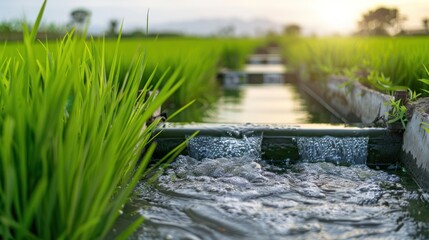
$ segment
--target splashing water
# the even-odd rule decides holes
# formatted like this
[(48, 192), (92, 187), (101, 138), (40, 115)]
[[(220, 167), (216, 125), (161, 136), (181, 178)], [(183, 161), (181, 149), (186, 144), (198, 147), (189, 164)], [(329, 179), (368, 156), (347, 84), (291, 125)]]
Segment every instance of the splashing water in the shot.
[(302, 161), (309, 162), (329, 162), (346, 165), (359, 164), (366, 164), (366, 161), (368, 153), (368, 137), (357, 137), (353, 138), (349, 137), (341, 138), (327, 136), (325, 137), (301, 137), (297, 139), (299, 155)]
[[(361, 161), (358, 154), (367, 155), (363, 146), (368, 143), (368, 139), (343, 139), (339, 141), (329, 138), (318, 139), (302, 138), (296, 141), (301, 148), (299, 156), (310, 161), (287, 165), (284, 169), (260, 160), (260, 147), (261, 137), (245, 137), (238, 139), (229, 138), (225, 139), (203, 137), (194, 139), (188, 146), (191, 156), (179, 156), (159, 178), (153, 185), (141, 183), (136, 190), (136, 196), (128, 207), (128, 218), (133, 212), (145, 216), (145, 222), (130, 239), (312, 239), (412, 239), (429, 237), (429, 219), (422, 217), (429, 213), (426, 202), (422, 200), (423, 194), (414, 189), (408, 190), (404, 185), (404, 181), (396, 175), (371, 169), (364, 165), (359, 164), (348, 167), (336, 165), (330, 162), (310, 162), (312, 156), (318, 156), (317, 160), (343, 161), (338, 156), (344, 158), (346, 162), (354, 163)], [(321, 153), (319, 148), (335, 148), (342, 144), (350, 144), (351, 151), (344, 148), (336, 152)], [(413, 214), (416, 205), (420, 206), (419, 214)], [(228, 148), (224, 149), (226, 143), (221, 141), (229, 142)], [(301, 151), (310, 152), (301, 155)]]
[(422, 197), (420, 192), (406, 190), (399, 177), (382, 171), (373, 170), (364, 165), (356, 165), (347, 167), (325, 162), (293, 164), (284, 170), (247, 157), (207, 159), (200, 161), (188, 156), (179, 156), (153, 186), (141, 184), (136, 191), (138, 197), (132, 202), (137, 211), (146, 218), (144, 225), (132, 238), (137, 239), (283, 239), (287, 238), (302, 239), (348, 239), (363, 238), (386, 239), (407, 239), (420, 237), (420, 232), (429, 227), (428, 222), (418, 221), (410, 216), (409, 209), (415, 199)]
[(249, 136), (243, 135), (242, 138), (226, 137), (210, 137), (206, 136), (196, 137), (190, 140), (188, 146), (189, 155), (194, 158), (198, 159), (211, 158), (211, 159), (225, 157), (241, 157), (246, 156), (252, 158), (259, 159), (261, 156), (261, 150), (262, 136)]

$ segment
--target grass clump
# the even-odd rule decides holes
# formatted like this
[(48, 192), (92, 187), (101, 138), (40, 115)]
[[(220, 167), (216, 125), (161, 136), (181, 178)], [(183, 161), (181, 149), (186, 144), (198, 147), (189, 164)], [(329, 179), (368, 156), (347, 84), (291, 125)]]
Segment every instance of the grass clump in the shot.
[[(145, 123), (152, 113), (177, 90), (184, 81), (177, 78), (178, 72), (173, 72), (168, 78), (162, 77), (154, 84), (154, 74), (145, 82), (143, 88), (139, 88), (146, 63), (143, 53), (135, 55), (123, 79), (120, 66), (119, 37), (110, 65), (110, 69), (106, 69), (106, 49), (104, 41), (86, 41), (70, 33), (53, 47), (46, 43), (35, 43), (35, 36), (46, 4), (45, 0), (32, 31), (24, 30), (24, 48), (12, 57), (6, 57), (3, 50), (0, 54), (0, 234), (0, 239), (99, 239), (105, 237), (109, 232), (122, 207), (127, 201), (135, 185), (145, 171), (149, 159), (155, 147), (149, 143), (156, 122), (145, 128)], [(159, 89), (159, 95), (145, 100), (146, 91)], [(144, 158), (140, 161), (143, 149), (147, 149)], [(36, 51), (41, 45), (44, 51)]]

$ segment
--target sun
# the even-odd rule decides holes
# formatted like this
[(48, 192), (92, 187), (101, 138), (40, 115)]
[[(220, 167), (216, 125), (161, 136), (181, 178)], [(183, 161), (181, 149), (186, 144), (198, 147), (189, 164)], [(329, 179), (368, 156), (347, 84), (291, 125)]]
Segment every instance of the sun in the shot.
[(323, 3), (319, 4), (317, 9), (319, 24), (325, 28), (333, 32), (342, 32), (349, 31), (356, 26), (357, 16), (359, 16), (359, 12), (354, 6), (353, 4), (347, 1), (335, 0), (330, 0), (326, 1), (323, 1)]

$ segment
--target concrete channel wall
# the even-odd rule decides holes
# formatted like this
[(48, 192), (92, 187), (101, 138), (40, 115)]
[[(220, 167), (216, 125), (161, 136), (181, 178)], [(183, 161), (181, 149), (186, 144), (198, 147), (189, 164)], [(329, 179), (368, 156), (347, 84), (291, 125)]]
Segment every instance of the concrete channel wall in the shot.
[[(388, 103), (392, 97), (378, 92), (368, 88), (357, 82), (352, 82), (345, 77), (335, 76), (329, 76), (326, 82), (321, 83), (317, 83), (310, 81), (300, 81), (303, 90), (314, 97), (319, 98), (336, 114), (343, 116), (348, 122), (359, 122), (370, 124), (388, 119), (388, 113), (390, 110)], [(429, 133), (425, 131), (425, 127), (429, 128), (429, 126), (423, 123), (429, 124), (429, 99), (425, 98), (409, 105), (409, 120), (403, 136), (402, 153), (400, 158), (402, 163), (411, 174), (416, 181), (425, 191), (429, 191)]]
[(424, 127), (429, 128), (429, 125), (421, 124), (424, 123), (429, 124), (429, 100), (427, 97), (426, 99), (422, 99), (413, 104), (413, 107), (411, 115), (412, 116), (408, 123), (403, 137), (402, 158), (403, 163), (410, 172), (421, 187), (427, 191), (429, 191), (429, 134), (425, 131)]
[(381, 122), (388, 119), (388, 113), (391, 107), (387, 104), (393, 97), (378, 92), (368, 88), (356, 81), (349, 80), (345, 77), (337, 76), (330, 76), (325, 82), (319, 83), (315, 83), (308, 81), (302, 81), (300, 82), (302, 89), (314, 98), (321, 98), (320, 101), (324, 101), (326, 105), (332, 108), (330, 110), (333, 114), (338, 115), (346, 122), (351, 123), (362, 123), (369, 124), (377, 122)]

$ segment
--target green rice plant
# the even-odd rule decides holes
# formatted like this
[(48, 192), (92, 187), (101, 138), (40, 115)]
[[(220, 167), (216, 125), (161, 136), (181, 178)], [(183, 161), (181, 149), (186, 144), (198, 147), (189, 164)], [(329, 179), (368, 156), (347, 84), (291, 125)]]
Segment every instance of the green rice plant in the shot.
[(415, 92), (417, 91), (413, 91), (410, 89), (408, 89), (408, 102), (413, 102), (417, 100), (421, 95), (422, 94)]
[[(106, 62), (106, 41), (86, 40), (70, 33), (53, 46), (49, 43), (35, 43), (35, 38), (46, 4), (45, 0), (34, 25), (30, 32), (24, 25), (24, 39), (23, 46), (14, 57), (8, 57), (4, 49), (0, 54), (0, 234), (0, 239), (102, 239), (107, 235), (137, 182), (144, 174), (155, 145), (149, 145), (156, 122), (146, 127), (145, 123), (156, 109), (172, 95), (185, 81), (179, 77), (179, 70), (156, 80), (155, 72), (139, 87), (147, 64), (144, 53), (136, 54), (126, 69), (121, 68), (120, 37), (116, 43), (108, 68)], [(143, 97), (148, 91), (159, 89), (159, 95), (147, 98)], [(141, 218), (124, 233), (129, 233), (139, 225)], [(121, 80), (122, 71), (127, 72)]]
[(218, 64), (220, 67), (224, 67), (233, 70), (238, 70), (242, 69), (245, 63), (246, 59), (251, 53), (254, 49), (256, 44), (259, 44), (259, 41), (253, 40), (252, 42), (241, 40), (239, 42), (229, 40), (231, 41), (225, 41), (222, 48), (220, 58)]
[(425, 132), (429, 134), (429, 123), (423, 122), (421, 123), (423, 130), (424, 128)]
[(389, 104), (391, 107), (391, 112), (388, 113), (389, 117), (387, 123), (394, 123), (400, 121), (404, 129), (405, 127), (406, 129), (406, 124), (408, 120), (406, 116), (406, 114), (407, 108), (401, 103), (401, 99), (400, 99), (396, 101), (392, 99), (391, 99), (389, 103)]
[(367, 77), (360, 81), (367, 83), (378, 91), (392, 95), (394, 91), (403, 90), (408, 90), (408, 88), (404, 86), (400, 86), (396, 85), (393, 84), (389, 77), (385, 77), (383, 73), (380, 73), (375, 71), (371, 71)]
[(406, 128), (406, 124), (408, 121), (407, 112), (407, 108), (406, 104), (411, 103), (415, 101), (419, 98), (421, 94), (415, 92), (410, 89), (408, 89), (408, 96), (407, 103), (402, 102), (400, 98), (396, 101), (392, 99), (391, 98), (389, 103), (388, 103), (392, 110), (388, 114), (389, 120), (386, 122), (390, 123), (401, 122), (403, 128)]
[[(422, 92), (423, 91), (427, 93), (429, 93), (429, 79), (425, 78), (420, 79), (418, 80), (424, 84), (426, 88), (422, 88)], [(429, 75), (429, 71), (425, 65), (423, 66), (427, 74), (428, 75)]]

